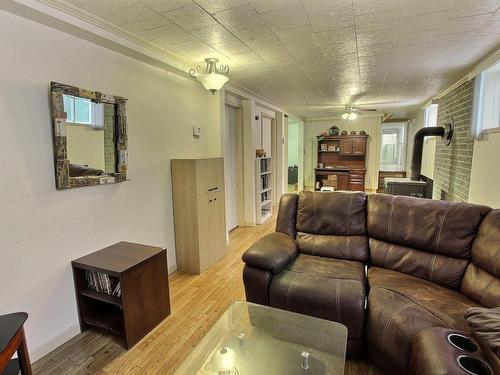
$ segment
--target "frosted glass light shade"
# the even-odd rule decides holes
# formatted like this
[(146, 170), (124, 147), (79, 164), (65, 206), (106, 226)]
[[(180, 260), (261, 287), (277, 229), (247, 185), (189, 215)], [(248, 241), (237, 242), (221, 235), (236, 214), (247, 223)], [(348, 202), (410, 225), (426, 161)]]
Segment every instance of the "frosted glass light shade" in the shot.
[(341, 115), (344, 120), (355, 120), (358, 116), (358, 114), (354, 112), (347, 112)]
[(229, 81), (229, 79), (226, 75), (215, 73), (207, 73), (199, 75), (196, 79), (208, 90), (212, 92), (212, 94), (221, 89), (225, 83)]

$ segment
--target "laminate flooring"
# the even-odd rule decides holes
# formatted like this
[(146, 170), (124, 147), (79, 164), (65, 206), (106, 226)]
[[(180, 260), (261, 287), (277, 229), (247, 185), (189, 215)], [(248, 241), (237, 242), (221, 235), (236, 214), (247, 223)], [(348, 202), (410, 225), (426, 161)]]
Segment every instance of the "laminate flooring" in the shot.
[[(265, 224), (253, 227), (238, 227), (231, 232), (226, 256), (202, 275), (193, 275), (180, 272), (176, 272), (170, 275), (171, 315), (161, 323), (148, 335), (130, 350), (125, 351), (119, 339), (101, 331), (89, 330), (78, 335), (35, 363), (33, 369), (35, 375), (72, 375), (95, 374), (101, 375), (118, 374), (153, 374), (163, 375), (172, 374), (226, 309), (234, 300), (245, 300), (242, 276), (243, 263), (241, 259), (242, 253), (257, 240), (266, 234), (274, 231), (275, 221), (271, 220)], [(375, 368), (365, 361), (347, 359), (345, 375), (382, 375)]]

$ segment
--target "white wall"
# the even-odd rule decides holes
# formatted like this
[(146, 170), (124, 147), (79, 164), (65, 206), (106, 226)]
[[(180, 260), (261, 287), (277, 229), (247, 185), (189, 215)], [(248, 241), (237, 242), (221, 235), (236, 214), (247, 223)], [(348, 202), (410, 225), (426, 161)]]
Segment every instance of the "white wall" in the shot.
[[(170, 272), (175, 269), (174, 236), (169, 162), (171, 158), (212, 157), (221, 155), (220, 108), (218, 95), (213, 96), (196, 83), (129, 58), (72, 36), (0, 10), (0, 130), (0, 164), (2, 168), (2, 181), (0, 185), (0, 208), (1, 214), (0, 237), (0, 313), (23, 310), (30, 314), (26, 329), (33, 360), (60, 343), (60, 337), (74, 333), (77, 322), (77, 315), (70, 261), (81, 256), (121, 240), (126, 240), (167, 247)], [(52, 80), (126, 97), (129, 128), (129, 182), (115, 185), (90, 187), (61, 191), (55, 189), (49, 102), (49, 84)], [(202, 135), (198, 140), (192, 137), (192, 123), (202, 125)]]
[(474, 140), (474, 147), (471, 174), (469, 193), (469, 202), (483, 204), (487, 205), (494, 208), (500, 208), (500, 195), (499, 191), (500, 181), (500, 175), (498, 172), (498, 162), (500, 159), (500, 132), (484, 134), (482, 140)]
[(367, 147), (365, 185), (365, 189), (376, 190), (378, 186), (379, 158), (380, 152), (380, 133), (381, 117), (367, 117), (359, 116), (356, 120), (346, 121), (342, 119), (334, 118), (323, 120), (306, 120), (304, 124), (304, 182), (305, 186), (313, 186), (314, 182), (314, 168), (317, 163), (316, 142), (316, 136), (320, 135), (322, 131), (327, 131), (331, 126), (335, 125), (339, 127), (341, 131), (345, 130), (349, 133), (354, 129), (358, 134), (362, 129), (369, 135)]

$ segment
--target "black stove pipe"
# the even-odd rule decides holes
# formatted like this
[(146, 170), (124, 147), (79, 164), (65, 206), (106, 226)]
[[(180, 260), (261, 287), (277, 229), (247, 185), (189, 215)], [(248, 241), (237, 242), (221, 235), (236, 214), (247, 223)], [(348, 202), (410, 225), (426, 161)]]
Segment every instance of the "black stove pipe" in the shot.
[(411, 167), (411, 180), (415, 181), (419, 181), (421, 177), (422, 154), (423, 150), (423, 142), (425, 137), (432, 136), (439, 136), (443, 138), (445, 135), (445, 128), (439, 126), (437, 127), (425, 127), (421, 129), (415, 134), (414, 139)]

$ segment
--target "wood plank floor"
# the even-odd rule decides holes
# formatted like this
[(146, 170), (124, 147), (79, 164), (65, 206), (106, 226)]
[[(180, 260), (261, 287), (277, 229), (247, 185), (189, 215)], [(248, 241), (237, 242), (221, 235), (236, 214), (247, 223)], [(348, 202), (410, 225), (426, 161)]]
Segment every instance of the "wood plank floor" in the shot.
[[(172, 314), (132, 349), (127, 352), (123, 348), (119, 340), (112, 336), (98, 331), (90, 330), (78, 335), (34, 364), (33, 369), (35, 375), (132, 374), (172, 374), (215, 322), (234, 300), (245, 300), (241, 277), (243, 266), (241, 255), (251, 244), (264, 235), (273, 231), (275, 224), (273, 220), (265, 224), (254, 227), (239, 227), (231, 232), (227, 256), (202, 275), (191, 275), (179, 272), (170, 275), (171, 300)], [(382, 374), (364, 361), (347, 360), (345, 375), (378, 375)]]

